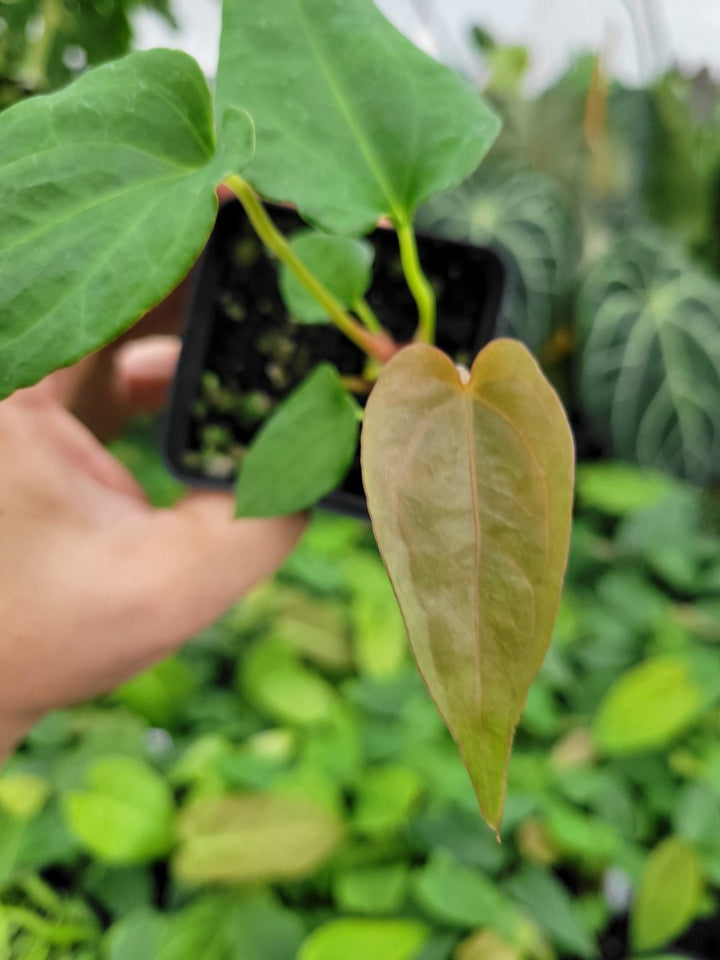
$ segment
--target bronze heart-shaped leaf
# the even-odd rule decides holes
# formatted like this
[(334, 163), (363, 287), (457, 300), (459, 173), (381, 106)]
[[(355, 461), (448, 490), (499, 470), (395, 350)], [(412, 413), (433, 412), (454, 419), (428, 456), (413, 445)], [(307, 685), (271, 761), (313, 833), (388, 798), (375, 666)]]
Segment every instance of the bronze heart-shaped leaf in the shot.
[(415, 345), (402, 349), (381, 373), (367, 405), (362, 438), (363, 477), (376, 538), (399, 602), (414, 655), (429, 691), (456, 742), (474, 786), (483, 815), (491, 827), (498, 831), (504, 804), (507, 769), (513, 737), (531, 683), (540, 668), (552, 635), (568, 554), (574, 475), (574, 449), (571, 431), (559, 399), (527, 349), (517, 341), (494, 340), (478, 356), (469, 375), (433, 346)]

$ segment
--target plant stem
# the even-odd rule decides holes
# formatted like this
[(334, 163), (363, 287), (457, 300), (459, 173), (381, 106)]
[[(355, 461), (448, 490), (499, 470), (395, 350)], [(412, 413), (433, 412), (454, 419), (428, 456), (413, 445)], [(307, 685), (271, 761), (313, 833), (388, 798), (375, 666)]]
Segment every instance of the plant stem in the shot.
[(261, 240), (293, 273), (302, 285), (309, 291), (328, 314), (332, 322), (357, 346), (370, 357), (381, 360), (383, 355), (375, 337), (343, 309), (340, 303), (301, 261), (293, 252), (284, 236), (278, 231), (251, 185), (237, 175), (232, 175), (226, 179), (225, 183), (236, 195), (242, 204), (254, 229)]
[(373, 383), (364, 377), (354, 376), (343, 376), (341, 379), (343, 386), (350, 392), (360, 395), (366, 395), (370, 393)]
[(51, 916), (57, 916), (62, 912), (63, 906), (62, 901), (53, 889), (39, 876), (34, 873), (25, 877), (18, 882), (18, 886), (37, 907)]
[(43, 0), (42, 7), (42, 33), (32, 44), (28, 53), (26, 63), (22, 71), (23, 80), (31, 90), (40, 90), (48, 87), (48, 69), (51, 56), (56, 37), (62, 25), (65, 13), (63, 0)]
[(382, 333), (383, 329), (378, 317), (364, 298), (359, 298), (353, 305), (353, 310), (368, 330), (373, 333)]
[(53, 944), (60, 945), (71, 945), (92, 940), (95, 936), (95, 932), (92, 928), (73, 923), (55, 923), (47, 921), (26, 908), (19, 906), (9, 906), (4, 909), (4, 917), (10, 924), (21, 928), (32, 934)]
[(434, 292), (422, 269), (419, 259), (416, 237), (412, 224), (408, 221), (395, 223), (399, 241), (402, 267), (410, 290), (418, 306), (419, 320), (415, 338), (415, 342), (434, 343), (436, 328), (436, 300)]

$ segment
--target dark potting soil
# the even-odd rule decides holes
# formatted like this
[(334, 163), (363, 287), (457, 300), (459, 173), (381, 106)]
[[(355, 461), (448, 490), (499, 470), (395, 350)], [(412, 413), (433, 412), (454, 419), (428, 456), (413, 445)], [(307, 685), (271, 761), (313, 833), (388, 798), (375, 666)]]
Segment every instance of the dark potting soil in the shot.
[[(320, 361), (330, 361), (345, 376), (361, 376), (368, 358), (330, 324), (304, 325), (291, 322), (278, 290), (276, 262), (257, 239), (238, 202), (224, 206), (199, 270), (170, 415), (167, 448), (170, 465), (188, 481), (224, 485), (232, 484), (244, 450), (266, 418)], [(420, 257), (438, 298), (438, 346), (458, 362), (469, 365), (480, 348), (494, 335), (504, 289), (504, 267), (494, 252), (425, 236), (419, 239)], [(394, 232), (378, 228), (370, 238), (376, 251), (372, 288), (366, 299), (380, 320), (399, 343), (410, 340), (417, 324), (417, 309), (404, 281)], [(275, 205), (270, 211), (277, 226), (288, 236), (305, 226), (293, 210)], [(363, 493), (358, 456), (342, 489), (362, 503)]]

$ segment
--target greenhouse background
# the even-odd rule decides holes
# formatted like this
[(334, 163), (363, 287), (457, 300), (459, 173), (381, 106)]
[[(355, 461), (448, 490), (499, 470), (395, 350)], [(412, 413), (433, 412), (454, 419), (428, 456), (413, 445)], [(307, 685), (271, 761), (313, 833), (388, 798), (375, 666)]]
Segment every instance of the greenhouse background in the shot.
[[(554, 638), (517, 732), (500, 845), (483, 823), (469, 779), (414, 667), (393, 594), (366, 523), (318, 512), (306, 537), (279, 575), (174, 656), (101, 700), (47, 716), (0, 773), (0, 957), (12, 960), (562, 960), (715, 960), (720, 954), (720, 268), (720, 8), (705, 0), (571, 2), (448, 0), (441, 4), (384, 0), (383, 10), (422, 47), (454, 65), (479, 86), (504, 119), (504, 130), (487, 160), (466, 184), (420, 210), (423, 230), (499, 250), (513, 277), (500, 332), (522, 339), (537, 356), (570, 412), (579, 456), (577, 499), (569, 569)], [(139, 2), (74, 0), (46, 44), (40, 2), (0, 0), (1, 105), (63, 84), (84, 67), (141, 47), (177, 42), (212, 74), (220, 5), (212, 0)], [(110, 447), (162, 506), (183, 493), (161, 462), (156, 424), (141, 420)]]

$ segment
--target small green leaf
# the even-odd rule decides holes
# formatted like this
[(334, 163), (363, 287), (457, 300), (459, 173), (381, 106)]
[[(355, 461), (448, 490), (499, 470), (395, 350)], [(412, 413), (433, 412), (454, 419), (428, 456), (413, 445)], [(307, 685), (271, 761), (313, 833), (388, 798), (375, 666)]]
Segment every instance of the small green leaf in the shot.
[(475, 169), (499, 132), (499, 120), (473, 89), (450, 70), (417, 49), (390, 24), (370, 0), (225, 0), (217, 90), (219, 108), (240, 107), (251, 113), (257, 128), (257, 156), (246, 174), (264, 197), (293, 202), (305, 217), (330, 232), (349, 235), (368, 232), (383, 215), (408, 222), (421, 201), (460, 182)]
[(676, 837), (670, 837), (661, 843), (652, 853), (646, 863), (631, 916), (631, 937), (634, 950), (645, 951), (661, 947), (680, 934), (697, 914), (702, 902), (702, 883), (699, 862), (692, 845)]
[(253, 153), (254, 135), (250, 117), (237, 111), (228, 114), (220, 150), (216, 153), (212, 101), (207, 83), (195, 60), (178, 51), (152, 50), (137, 53), (90, 71), (61, 92), (24, 101), (0, 114), (0, 267), (3, 278), (0, 297), (0, 397), (34, 382), (56, 368), (70, 364), (113, 339), (168, 294), (193, 264), (212, 228), (217, 209), (216, 186), (226, 175), (243, 167)]
[[(366, 242), (350, 238), (334, 236), (310, 231), (295, 235), (290, 244), (291, 250), (301, 261), (345, 308), (349, 308), (365, 294), (370, 285), (374, 249)], [(285, 265), (281, 264), (279, 274), (280, 290), (286, 305), (294, 320), (304, 323), (324, 322), (329, 318), (322, 308)]]
[(259, 432), (244, 458), (237, 485), (237, 517), (263, 517), (290, 514), (310, 507), (340, 484), (351, 464), (356, 450), (359, 427), (359, 406), (343, 386), (336, 369), (323, 362), (306, 379), (280, 406)]
[(400, 909), (405, 899), (408, 883), (408, 868), (403, 862), (388, 865), (352, 868), (341, 871), (333, 878), (333, 894), (339, 908), (346, 913), (373, 914), (392, 914)]
[(174, 806), (172, 794), (165, 780), (143, 761), (128, 757), (101, 757), (90, 766), (86, 775), (88, 789), (68, 794), (64, 802), (65, 815), (70, 828), (86, 849), (99, 859), (117, 864), (150, 861), (167, 853), (174, 840)]
[(176, 721), (186, 701), (197, 685), (193, 672), (187, 664), (176, 658), (170, 658), (158, 664), (122, 685), (113, 693), (112, 698), (158, 727), (169, 727)]
[(444, 925), (463, 928), (506, 926), (513, 909), (495, 882), (481, 873), (462, 864), (451, 854), (440, 849), (432, 855), (426, 866), (417, 873), (414, 884), (415, 900), (428, 916)]
[(278, 903), (271, 894), (261, 891), (249, 893), (234, 891), (227, 893), (209, 895), (197, 900), (178, 913), (171, 916), (167, 931), (156, 956), (157, 960), (288, 960), (295, 957), (305, 932), (301, 919)]
[(406, 660), (408, 653), (407, 640), (404, 626), (390, 582), (380, 560), (376, 556), (357, 552), (349, 555), (342, 566), (352, 595), (350, 606), (353, 625), (353, 638), (354, 658), (359, 672), (368, 676), (380, 678), (395, 675)]
[(429, 930), (425, 925), (412, 920), (384, 920), (338, 919), (318, 928), (305, 940), (296, 960), (369, 960), (412, 960), (419, 949), (428, 940)]
[(681, 731), (695, 721), (706, 705), (702, 688), (693, 675), (687, 658), (680, 656), (659, 656), (645, 661), (622, 675), (610, 689), (601, 704), (593, 728), (593, 735), (599, 746), (608, 753), (619, 754), (660, 748), (671, 742)]
[(684, 839), (691, 842), (700, 849), (720, 850), (720, 808), (716, 792), (704, 783), (689, 783), (680, 791), (673, 814), (674, 832)]
[(334, 849), (342, 834), (341, 824), (326, 809), (301, 799), (267, 794), (239, 794), (198, 800), (181, 813), (179, 829), (183, 843), (174, 861), (175, 872), (185, 882), (201, 884), (213, 882), (241, 883), (305, 877), (312, 874)]
[(383, 368), (366, 408), (362, 444), (363, 477), (375, 535), (397, 596), (417, 663), (436, 705), (457, 742), (487, 823), (497, 830), (502, 816), (507, 767), (513, 737), (530, 685), (540, 667), (551, 638), (567, 559), (571, 518), (574, 461), (572, 436), (559, 400), (526, 348), (512, 340), (495, 340), (479, 354), (465, 383), (447, 356), (430, 346), (416, 345), (405, 348)]
[(320, 675), (304, 666), (297, 654), (282, 643), (267, 639), (255, 644), (241, 662), (242, 686), (248, 700), (262, 712), (278, 722), (307, 727), (327, 722), (336, 701), (336, 693), (330, 684)]
[(50, 784), (42, 778), (33, 774), (19, 772), (0, 775), (0, 806), (18, 820), (30, 820), (42, 809), (50, 793)]
[(151, 865), (139, 865), (128, 867), (111, 867), (101, 862), (94, 862), (84, 871), (82, 877), (82, 888), (89, 895), (111, 915), (116, 919), (143, 912), (154, 900), (155, 891)]
[(111, 927), (104, 942), (108, 960), (157, 960), (162, 939), (166, 932), (168, 921), (166, 917), (148, 908), (132, 911)]
[(525, 907), (528, 913), (545, 935), (565, 952), (581, 957), (585, 960), (593, 960), (597, 957), (598, 951), (592, 937), (582, 924), (575, 905), (566, 888), (548, 871), (528, 866), (515, 873), (507, 884), (508, 892)]
[(372, 835), (383, 835), (396, 829), (405, 824), (422, 791), (422, 781), (419, 775), (411, 768), (399, 765), (376, 766), (368, 771), (363, 778), (356, 800), (353, 824), (358, 831)]
[(561, 801), (548, 799), (545, 804), (545, 824), (558, 850), (569, 858), (577, 858), (595, 868), (612, 863), (612, 858), (622, 846), (622, 834), (600, 817), (589, 814)]

